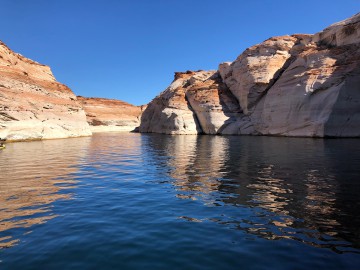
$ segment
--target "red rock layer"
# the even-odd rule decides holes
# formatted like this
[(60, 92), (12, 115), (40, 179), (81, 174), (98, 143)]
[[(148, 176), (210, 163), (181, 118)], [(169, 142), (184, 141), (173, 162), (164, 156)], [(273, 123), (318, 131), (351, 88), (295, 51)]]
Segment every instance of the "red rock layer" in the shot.
[(132, 131), (137, 128), (140, 124), (140, 119), (144, 106), (135, 106), (125, 102), (118, 100), (99, 98), (87, 98), (79, 96), (78, 95), (78, 99), (82, 105), (86, 113), (87, 120), (93, 132), (110, 131)]
[(49, 67), (26, 58), (10, 50), (4, 43), (0, 42), (0, 138), (5, 138), (8, 140), (23, 140), (38, 139), (61, 138), (92, 135), (90, 129), (86, 121), (85, 113), (71, 90), (66, 86), (56, 81)]

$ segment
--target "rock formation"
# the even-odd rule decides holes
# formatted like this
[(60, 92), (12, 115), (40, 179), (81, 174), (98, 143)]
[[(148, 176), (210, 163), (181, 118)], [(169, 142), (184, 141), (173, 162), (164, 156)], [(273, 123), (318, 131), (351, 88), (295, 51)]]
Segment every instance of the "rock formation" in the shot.
[(188, 86), (199, 81), (205, 80), (212, 76), (215, 72), (203, 72), (205, 71), (193, 72), (189, 71), (184, 73), (176, 73), (174, 82), (163, 92), (150, 103), (144, 112), (146, 116), (141, 118), (140, 132), (150, 132), (172, 134), (197, 134), (202, 132), (194, 112), (190, 105), (189, 105), (185, 94)]
[(42, 139), (74, 137), (92, 135), (86, 119), (85, 113), (73, 92), (66, 86), (56, 81), (49, 67), (38, 63), (11, 51), (4, 43), (0, 42), (0, 138), (5, 138), (11, 141), (21, 140)]
[(314, 35), (297, 35), (274, 37), (247, 49), (233, 63), (220, 63), (218, 71), (204, 71), (176, 73), (173, 83), (163, 92), (150, 102), (141, 119), (140, 132), (152, 132), (172, 134), (235, 134), (322, 137), (328, 136), (341, 137), (360, 137), (360, 13), (348, 19), (333, 25)]
[(91, 131), (131, 131), (137, 127), (141, 116), (140, 132), (150, 132), (172, 134), (206, 134), (300, 136), (315, 137), (360, 137), (360, 13), (348, 19), (332, 25), (320, 32), (313, 35), (298, 34), (289, 36), (274, 37), (247, 49), (234, 61), (220, 64), (217, 71), (198, 71), (176, 72), (174, 80), (169, 87), (149, 103), (144, 112), (145, 106), (137, 107), (121, 101), (95, 98), (77, 98), (69, 88), (55, 80), (49, 67), (40, 64), (11, 51), (6, 45), (0, 42), (0, 138), (11, 140), (20, 140), (61, 138), (91, 135)]
[(125, 102), (118, 100), (99, 98), (85, 98), (78, 95), (78, 99), (82, 105), (86, 113), (87, 120), (90, 126), (92, 132), (122, 131), (132, 131), (139, 127), (140, 123), (140, 119), (142, 112), (145, 108), (145, 106), (135, 106)]

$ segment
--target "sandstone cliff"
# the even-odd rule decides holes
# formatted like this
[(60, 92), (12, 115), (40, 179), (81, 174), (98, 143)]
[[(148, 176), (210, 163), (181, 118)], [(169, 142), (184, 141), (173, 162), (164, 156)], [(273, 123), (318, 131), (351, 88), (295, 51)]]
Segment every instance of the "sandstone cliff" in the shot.
[(0, 42), (0, 138), (5, 138), (11, 141), (21, 140), (42, 139), (73, 137), (92, 135), (86, 119), (85, 113), (73, 92), (66, 86), (56, 81), (49, 67), (38, 63), (11, 51), (4, 43)]
[(189, 71), (184, 73), (176, 73), (174, 82), (163, 92), (150, 103), (144, 112), (145, 116), (141, 117), (140, 132), (150, 132), (172, 134), (197, 134), (201, 132), (197, 119), (193, 110), (187, 101), (185, 93), (188, 85), (198, 81), (202, 82), (203, 80), (212, 76), (214, 72), (206, 72), (200, 71), (196, 73)]
[(140, 132), (152, 132), (172, 134), (237, 134), (320, 137), (329, 136), (341, 137), (360, 136), (360, 13), (346, 20), (335, 24), (314, 35), (299, 35), (273, 37), (244, 51), (233, 63), (220, 63), (218, 71), (204, 71), (176, 73), (173, 83), (150, 103), (142, 116)]
[(99, 98), (85, 98), (78, 95), (78, 99), (82, 105), (86, 113), (87, 121), (89, 124), (92, 132), (122, 131), (132, 131), (139, 127), (140, 123), (140, 119), (142, 112), (145, 108), (145, 106), (135, 106), (125, 102), (118, 100)]

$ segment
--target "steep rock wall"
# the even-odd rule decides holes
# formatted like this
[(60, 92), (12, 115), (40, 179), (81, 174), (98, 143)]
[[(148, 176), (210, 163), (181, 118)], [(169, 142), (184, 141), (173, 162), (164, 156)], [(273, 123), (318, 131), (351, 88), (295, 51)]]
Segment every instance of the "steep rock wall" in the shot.
[(312, 137), (335, 136), (344, 137), (360, 135), (360, 86), (359, 82), (360, 54), (359, 45), (348, 45), (329, 49), (319, 47), (301, 53), (278, 81), (269, 91), (257, 108), (259, 113), (252, 118), (256, 128), (261, 134), (296, 136), (308, 136)]
[(72, 91), (66, 86), (56, 81), (49, 67), (26, 58), (10, 50), (4, 43), (0, 42), (0, 138), (5, 138), (11, 141), (22, 140), (41, 139), (62, 138), (92, 135), (90, 129), (86, 121), (85, 113)]
[(169, 87), (149, 104), (148, 109), (144, 111), (140, 131), (175, 134), (235, 134), (321, 137), (330, 136), (343, 137), (360, 136), (360, 92), (359, 83), (360, 55), (359, 51), (360, 29), (360, 13), (346, 20), (337, 23), (314, 35), (296, 35), (271, 38), (246, 50), (233, 62), (220, 64), (218, 71), (209, 73), (205, 77), (206, 71), (180, 73)]

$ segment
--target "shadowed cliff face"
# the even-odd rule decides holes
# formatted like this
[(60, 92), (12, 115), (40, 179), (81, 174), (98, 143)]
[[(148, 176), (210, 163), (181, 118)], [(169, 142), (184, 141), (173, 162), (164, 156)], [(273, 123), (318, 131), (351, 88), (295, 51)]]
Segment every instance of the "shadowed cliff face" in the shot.
[(258, 107), (261, 114), (256, 120), (257, 129), (263, 134), (299, 136), (313, 136), (317, 137), (330, 136), (338, 136), (343, 137), (360, 135), (359, 122), (360, 109), (359, 88), (354, 85), (353, 78), (359, 75), (360, 53), (358, 44), (329, 48), (322, 46), (302, 52), (283, 74), (283, 75), (270, 90)]
[(201, 71), (195, 72), (177, 73), (172, 84), (149, 104), (148, 109), (143, 112), (140, 132), (151, 132), (173, 134), (240, 134), (319, 137), (330, 136), (347, 137), (360, 136), (360, 105), (359, 89), (360, 43), (360, 13), (348, 19), (332, 25), (314, 36), (299, 34), (289, 36), (273, 37), (244, 51), (234, 62), (220, 64), (218, 73)]
[(41, 139), (73, 137), (92, 135), (86, 120), (85, 113), (76, 99), (76, 97), (68, 87), (57, 82), (51, 72), (50, 68), (33, 61), (11, 51), (4, 43), (0, 42), (0, 137), (10, 140), (18, 140)]
[(86, 113), (87, 121), (89, 124), (92, 132), (113, 131), (132, 131), (140, 125), (140, 118), (142, 113), (146, 106), (135, 106), (125, 102), (118, 100), (107, 99), (101, 98), (87, 98), (79, 96), (77, 97)]

